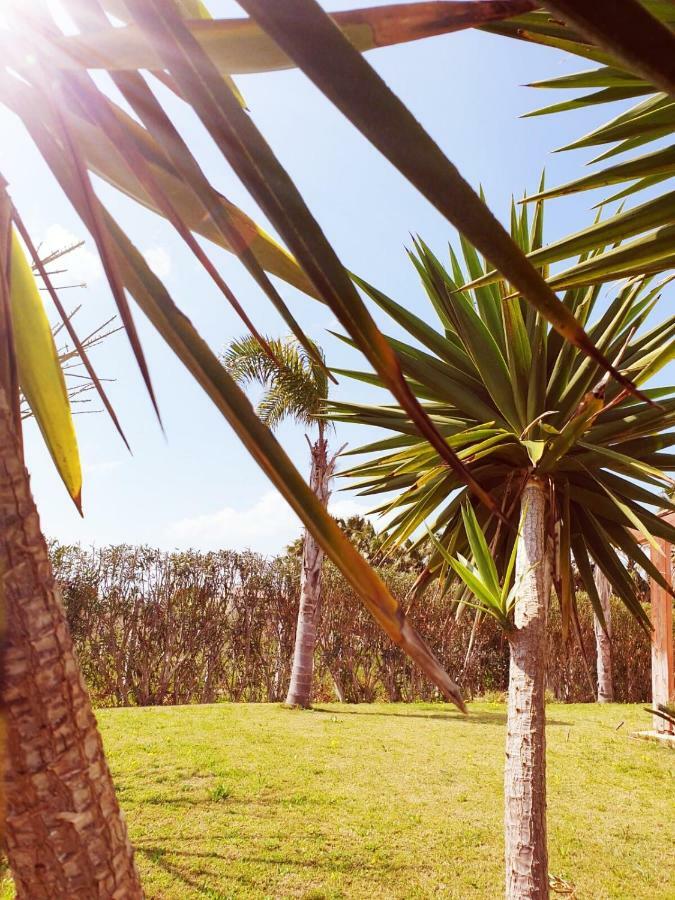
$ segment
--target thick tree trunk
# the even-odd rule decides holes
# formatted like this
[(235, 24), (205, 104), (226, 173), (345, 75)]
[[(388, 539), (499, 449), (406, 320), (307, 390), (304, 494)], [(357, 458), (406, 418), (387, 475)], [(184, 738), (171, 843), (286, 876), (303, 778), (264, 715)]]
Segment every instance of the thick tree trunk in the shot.
[[(300, 599), (290, 685), (285, 702), (287, 706), (307, 708), (311, 707), (312, 685), (317, 629), (320, 612), (323, 551), (309, 531), (304, 532)], [(311, 460), (310, 486), (323, 506), (327, 507), (330, 494), (330, 482), (334, 469), (335, 457), (329, 460), (327, 454), (327, 444), (321, 427), (319, 437), (314, 444), (310, 444)]]
[(597, 656), (597, 703), (608, 703), (614, 701), (611, 647), (611, 608), (610, 603), (611, 587), (609, 582), (600, 569), (596, 566), (594, 578), (600, 601), (607, 630), (606, 634), (598, 617), (594, 615), (594, 627)]
[(520, 586), (516, 600), (514, 629), (510, 636), (510, 663), (505, 775), (505, 825), (506, 897), (510, 900), (538, 900), (549, 897), (546, 822), (545, 735), (546, 618), (550, 589), (550, 570), (546, 545), (544, 484), (536, 478), (530, 478), (525, 487), (521, 503), (521, 526), (516, 564), (516, 579)]
[(99, 900), (104, 897), (134, 900), (143, 896), (123, 818), (118, 803), (90, 702), (77, 664), (65, 615), (53, 578), (47, 547), (44, 539), (4, 392), (0, 389), (0, 581), (8, 614), (2, 692), (8, 732), (8, 768), (6, 774), (7, 816), (6, 847), (18, 897), (33, 900)]

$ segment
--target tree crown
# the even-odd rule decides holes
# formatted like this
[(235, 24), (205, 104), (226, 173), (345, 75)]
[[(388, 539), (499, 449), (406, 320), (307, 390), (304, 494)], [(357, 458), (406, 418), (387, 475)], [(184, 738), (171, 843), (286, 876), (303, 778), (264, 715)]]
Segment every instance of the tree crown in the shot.
[[(269, 355), (254, 336), (248, 335), (232, 341), (221, 358), (224, 366), (235, 380), (241, 385), (257, 383), (265, 389), (257, 408), (260, 418), (271, 428), (275, 428), (287, 417), (303, 425), (310, 426), (324, 420), (320, 418), (325, 410), (328, 394), (328, 381), (326, 372), (298, 341), (291, 337), (266, 339), (273, 356)], [(315, 343), (309, 343), (323, 361), (323, 352)]]
[[(472, 554), (463, 511), (469, 504), (494, 558), (500, 580), (507, 574), (520, 514), (520, 496), (527, 479), (536, 474), (546, 481), (548, 502), (548, 542), (553, 558), (554, 581), (568, 626), (575, 607), (572, 559), (601, 620), (602, 612), (593, 579), (591, 559), (604, 571), (615, 592), (647, 628), (649, 623), (620, 554), (634, 560), (662, 585), (665, 581), (640, 545), (639, 538), (675, 540), (675, 529), (657, 515), (658, 509), (675, 507), (660, 491), (674, 482), (667, 473), (675, 469), (675, 455), (665, 452), (675, 441), (675, 387), (646, 388), (638, 399), (606, 376), (602, 367), (561, 336), (503, 280), (486, 282), (487, 266), (468, 242), (461, 241), (463, 263), (452, 248), (447, 269), (423, 241), (417, 239), (410, 255), (438, 320), (436, 328), (364, 281), (359, 285), (416, 343), (394, 342), (409, 384), (447, 441), (498, 505), (502, 518), (487, 510), (422, 436), (399, 405), (368, 406), (333, 401), (330, 414), (336, 420), (380, 426), (397, 434), (351, 451), (367, 458), (341, 474), (356, 479), (361, 495), (395, 494), (378, 508), (395, 514), (386, 527), (385, 547), (401, 544), (427, 524), (436, 541), (427, 574), (449, 581), (457, 576), (447, 557)], [(643, 275), (619, 284), (607, 305), (602, 299), (603, 281), (568, 287), (562, 300), (608, 359), (641, 386), (672, 357), (675, 315), (653, 328), (643, 328), (664, 284)], [(511, 235), (528, 254), (542, 245), (544, 205), (539, 201), (530, 224), (526, 206), (512, 208)], [(341, 370), (343, 374), (378, 385), (379, 379), (369, 373)], [(589, 260), (605, 248), (599, 247), (584, 256)]]

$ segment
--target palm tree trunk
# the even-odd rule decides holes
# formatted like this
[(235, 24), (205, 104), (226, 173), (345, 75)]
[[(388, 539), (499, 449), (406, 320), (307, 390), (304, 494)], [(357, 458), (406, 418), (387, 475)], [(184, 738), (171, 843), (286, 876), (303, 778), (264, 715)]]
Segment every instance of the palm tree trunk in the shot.
[(516, 564), (516, 580), (520, 584), (515, 606), (515, 627), (510, 636), (510, 664), (505, 773), (505, 823), (506, 897), (510, 900), (538, 900), (548, 897), (548, 873), (546, 821), (545, 744), (545, 681), (546, 623), (550, 584), (550, 570), (546, 545), (544, 484), (532, 476), (525, 486), (521, 503), (521, 524)]
[[(285, 702), (286, 706), (307, 708), (311, 706), (312, 685), (317, 629), (320, 612), (323, 551), (309, 531), (304, 532), (300, 600), (290, 684)], [(310, 445), (311, 459), (310, 486), (323, 506), (327, 507), (330, 494), (330, 481), (334, 470), (335, 456), (329, 460), (327, 454), (327, 446), (322, 425), (320, 423), (318, 440)]]
[(607, 633), (603, 628), (598, 617), (594, 615), (594, 629), (596, 642), (597, 660), (597, 703), (609, 703), (614, 701), (611, 647), (611, 608), (610, 603), (611, 587), (609, 582), (600, 569), (596, 566), (594, 578), (605, 621)]
[(118, 803), (90, 702), (77, 663), (64, 611), (54, 581), (47, 547), (41, 529), (5, 391), (0, 388), (0, 585), (4, 590), (7, 618), (2, 695), (7, 724), (9, 761), (6, 774), (7, 824), (6, 848), (19, 898), (34, 900), (99, 900), (110, 897), (134, 900), (143, 896), (124, 822)]

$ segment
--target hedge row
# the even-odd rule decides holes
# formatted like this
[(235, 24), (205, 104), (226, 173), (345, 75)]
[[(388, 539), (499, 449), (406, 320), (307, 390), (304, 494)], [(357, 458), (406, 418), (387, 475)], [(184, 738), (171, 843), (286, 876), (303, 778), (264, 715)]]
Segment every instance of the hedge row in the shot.
[[(81, 664), (94, 699), (100, 705), (152, 705), (233, 701), (282, 701), (289, 677), (299, 593), (298, 561), (287, 556), (269, 560), (255, 554), (226, 551), (167, 553), (145, 547), (116, 546), (92, 549), (54, 544), (51, 552)], [(320, 636), (316, 662), (316, 696), (320, 701), (339, 698), (352, 702), (429, 700), (437, 694), (415, 666), (383, 635), (335, 568), (326, 564)], [(408, 615), (450, 673), (459, 680), (467, 697), (506, 690), (508, 675), (508, 646), (499, 629), (486, 619), (473, 629), (473, 615), (454, 618), (446, 598), (433, 588), (407, 606)], [(563, 646), (555, 600), (552, 605), (548, 681), (550, 690), (561, 700), (591, 701), (595, 651), (591, 610), (581, 599), (580, 624), (588, 662), (587, 670), (577, 644)], [(646, 637), (619, 604), (613, 604), (615, 699), (634, 702), (649, 699), (650, 646)], [(414, 575), (383, 570), (382, 574), (398, 598), (407, 597)]]

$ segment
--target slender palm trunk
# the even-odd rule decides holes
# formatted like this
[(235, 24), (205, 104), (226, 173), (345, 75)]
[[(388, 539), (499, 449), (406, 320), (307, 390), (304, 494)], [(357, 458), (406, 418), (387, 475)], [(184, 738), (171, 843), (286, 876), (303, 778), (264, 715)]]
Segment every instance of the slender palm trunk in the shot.
[(90, 702), (77, 663), (64, 611), (53, 578), (48, 551), (41, 529), (5, 392), (0, 389), (0, 583), (8, 613), (2, 691), (8, 734), (8, 766), (6, 774), (7, 817), (6, 847), (19, 898), (34, 900), (101, 900), (108, 897), (135, 900), (143, 896), (124, 822), (117, 800)]
[(606, 626), (607, 633), (603, 628), (598, 617), (594, 615), (594, 629), (596, 642), (597, 660), (597, 703), (603, 703), (614, 702), (611, 647), (611, 608), (610, 603), (611, 587), (609, 582), (597, 565), (594, 578)]
[[(323, 551), (310, 533), (305, 529), (303, 544), (300, 599), (291, 677), (285, 705), (306, 708), (311, 706), (312, 685), (317, 629), (320, 612)], [(311, 460), (310, 486), (323, 506), (327, 507), (330, 494), (330, 481), (334, 470), (335, 458), (329, 459), (323, 425), (319, 423), (319, 438), (314, 444), (310, 444)]]
[(548, 872), (546, 822), (545, 729), (546, 622), (550, 585), (550, 570), (546, 545), (544, 484), (533, 476), (526, 484), (521, 503), (521, 526), (516, 564), (516, 578), (520, 585), (515, 607), (515, 627), (510, 636), (510, 663), (505, 773), (505, 825), (506, 897), (510, 900), (538, 900), (548, 897)]

